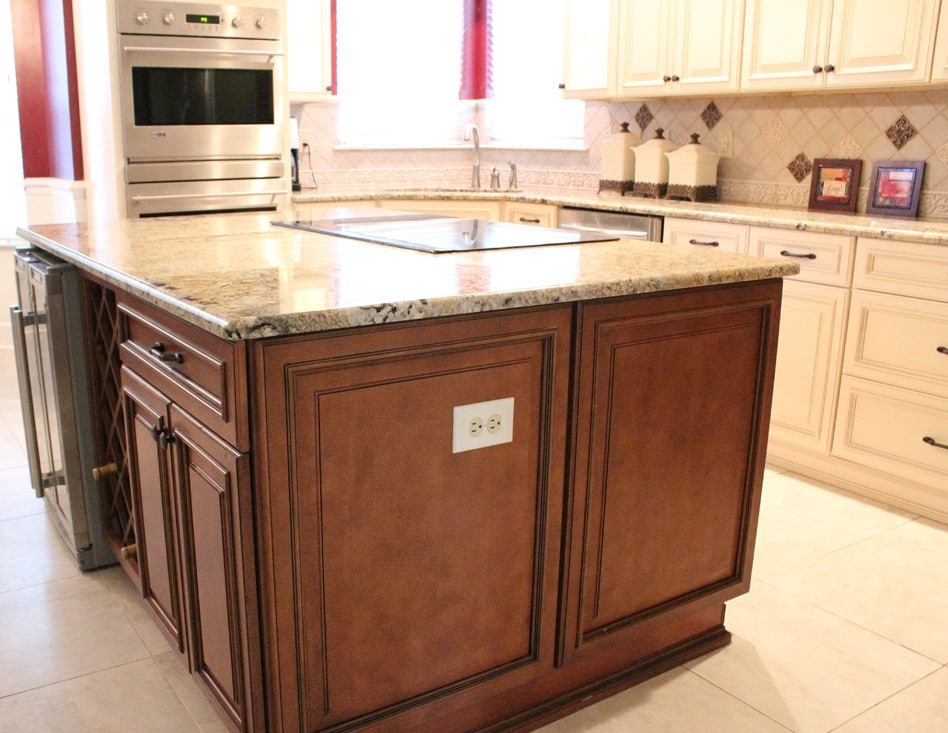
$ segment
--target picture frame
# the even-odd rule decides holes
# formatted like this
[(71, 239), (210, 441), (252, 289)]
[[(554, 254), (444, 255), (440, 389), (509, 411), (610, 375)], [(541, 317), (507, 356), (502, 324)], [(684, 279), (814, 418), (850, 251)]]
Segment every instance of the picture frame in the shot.
[(922, 181), (926, 162), (922, 160), (903, 160), (901, 161), (881, 161), (874, 163), (870, 184), (867, 206), (867, 213), (884, 216), (917, 217)]
[(814, 160), (812, 173), (808, 210), (847, 213), (855, 213), (859, 185), (862, 168), (862, 161), (858, 159), (838, 159), (818, 158)]

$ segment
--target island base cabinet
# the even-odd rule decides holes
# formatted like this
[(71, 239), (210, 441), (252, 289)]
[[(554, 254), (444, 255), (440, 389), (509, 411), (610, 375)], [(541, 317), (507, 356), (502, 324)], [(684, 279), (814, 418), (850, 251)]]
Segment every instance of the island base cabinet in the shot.
[[(723, 602), (748, 590), (765, 456), (779, 316), (780, 284), (731, 287), (579, 306), (575, 479), (567, 504), (572, 510), (564, 573), (567, 585), (563, 653), (568, 665), (642, 644), (642, 631), (661, 619), (682, 619), (709, 609), (720, 614), (707, 629), (690, 629), (697, 636), (723, 633)], [(667, 643), (684, 643), (686, 636)]]
[[(259, 342), (251, 353), (255, 396), (260, 592), (270, 731), (527, 730), (726, 643), (724, 602), (748, 589), (762, 476), (776, 346), (780, 281), (500, 313)], [(506, 398), (514, 398), (512, 441), (475, 450), (452, 452), (453, 408)]]

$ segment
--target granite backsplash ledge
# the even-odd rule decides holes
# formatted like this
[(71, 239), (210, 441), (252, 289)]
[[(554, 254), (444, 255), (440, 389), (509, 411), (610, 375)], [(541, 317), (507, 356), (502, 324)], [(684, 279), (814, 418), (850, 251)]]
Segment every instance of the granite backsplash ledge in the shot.
[[(725, 134), (731, 137), (732, 157), (720, 161), (718, 194), (720, 201), (806, 208), (809, 196), (810, 166), (815, 158), (858, 158), (864, 161), (857, 210), (864, 212), (873, 162), (896, 160), (922, 160), (926, 162), (919, 217), (948, 220), (948, 88), (867, 93), (745, 96), (683, 99), (654, 99), (643, 102), (587, 103), (585, 123), (586, 151), (493, 150), (486, 146), (482, 153), (482, 172), (494, 165), (504, 171), (509, 158), (517, 161), (521, 189), (598, 190), (602, 141), (627, 121), (644, 142), (661, 126), (675, 142), (687, 142), (691, 133), (699, 133), (703, 142), (716, 150)], [(322, 190), (337, 188), (375, 190), (395, 188), (467, 187), (470, 181), (470, 150), (337, 150), (337, 104), (313, 103), (292, 108), (311, 147), (309, 159), (301, 159), (301, 178), (304, 189), (313, 187), (314, 179)]]

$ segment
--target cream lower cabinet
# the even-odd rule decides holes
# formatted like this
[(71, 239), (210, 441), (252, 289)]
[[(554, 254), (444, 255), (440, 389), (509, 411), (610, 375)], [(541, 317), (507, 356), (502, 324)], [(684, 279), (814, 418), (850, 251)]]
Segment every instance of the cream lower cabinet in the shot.
[(830, 450), (849, 298), (848, 287), (852, 263), (853, 239), (847, 236), (756, 227), (751, 227), (749, 245), (750, 254), (797, 260), (801, 266), (801, 275), (785, 280), (782, 305), (770, 433), (770, 455), (796, 460), (802, 451), (826, 455)]
[(723, 252), (740, 253), (748, 253), (749, 226), (739, 224), (712, 222), (700, 220), (665, 217), (662, 241), (667, 244), (703, 247)]
[(503, 220), (509, 222), (536, 226), (551, 227), (557, 227), (557, 208), (553, 205), (516, 202), (505, 202), (503, 206)]

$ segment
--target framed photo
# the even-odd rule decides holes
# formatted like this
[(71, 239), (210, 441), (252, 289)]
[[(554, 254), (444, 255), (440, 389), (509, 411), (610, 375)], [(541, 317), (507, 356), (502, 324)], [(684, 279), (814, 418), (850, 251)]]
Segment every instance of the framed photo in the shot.
[(918, 211), (921, 187), (925, 165), (925, 161), (887, 161), (875, 163), (870, 183), (867, 213), (885, 216), (915, 217)]
[(816, 158), (814, 162), (812, 174), (808, 210), (854, 213), (855, 209), (862, 165), (862, 161), (857, 159), (824, 159)]

